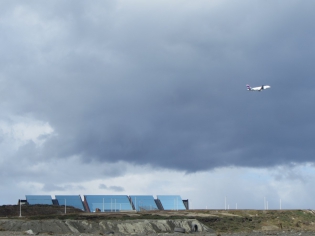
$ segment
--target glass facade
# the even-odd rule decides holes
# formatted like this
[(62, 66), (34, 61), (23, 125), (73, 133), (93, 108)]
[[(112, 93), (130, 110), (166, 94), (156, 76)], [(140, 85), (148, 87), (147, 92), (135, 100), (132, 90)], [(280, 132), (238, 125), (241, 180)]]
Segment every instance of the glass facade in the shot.
[(82, 200), (80, 196), (81, 195), (57, 195), (54, 197), (58, 200), (58, 204), (61, 205), (71, 206), (79, 209), (83, 211), (85, 210), (83, 204)]
[(26, 195), (26, 201), (31, 205), (39, 204), (52, 205), (52, 197), (49, 195)]
[(90, 210), (90, 212), (95, 212), (97, 208), (102, 212), (109, 212), (128, 211), (133, 210), (131, 204), (127, 195), (84, 195), (84, 198)]
[(186, 210), (186, 209), (180, 196), (181, 195), (157, 195), (157, 199), (159, 199), (165, 211), (166, 210)]
[(131, 196), (123, 195), (84, 195), (84, 203), (82, 200), (80, 195), (56, 195), (54, 201), (50, 195), (26, 195), (26, 200), (28, 204), (33, 205), (38, 204), (57, 205), (64, 206), (65, 204), (68, 206), (72, 206), (83, 211), (97, 212), (95, 211), (105, 212), (109, 212), (130, 211), (134, 210), (138, 211), (151, 210), (184, 210), (188, 209), (188, 200), (184, 200), (187, 201), (187, 209), (185, 206), (180, 195), (157, 195), (157, 199), (156, 201), (152, 195), (129, 195)]
[(130, 195), (130, 197), (132, 201), (133, 205), (135, 209), (135, 210), (139, 211), (144, 210), (158, 210), (158, 208), (156, 204), (152, 195)]

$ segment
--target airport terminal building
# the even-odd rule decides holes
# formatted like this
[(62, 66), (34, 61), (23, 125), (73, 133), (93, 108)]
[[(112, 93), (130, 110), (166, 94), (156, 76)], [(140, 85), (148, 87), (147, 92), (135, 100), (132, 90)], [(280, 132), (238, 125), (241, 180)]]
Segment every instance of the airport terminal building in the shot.
[(162, 210), (189, 210), (189, 204), (188, 200), (182, 200), (181, 195), (157, 195), (157, 199), (154, 199), (153, 195), (86, 195), (83, 195), (83, 201), (80, 195), (55, 195), (55, 200), (49, 195), (26, 195), (26, 200), (19, 200), (19, 202), (31, 205), (40, 204), (54, 205), (67, 206), (71, 206), (79, 209), (86, 212), (109, 212), (132, 211), (139, 211)]

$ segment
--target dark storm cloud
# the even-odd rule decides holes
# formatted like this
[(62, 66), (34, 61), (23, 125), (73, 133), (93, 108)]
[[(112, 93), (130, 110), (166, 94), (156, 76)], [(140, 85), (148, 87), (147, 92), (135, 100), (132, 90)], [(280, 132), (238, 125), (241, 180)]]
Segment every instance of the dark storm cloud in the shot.
[[(244, 166), (261, 167), (292, 163), (313, 162), (314, 148), (311, 141), (314, 137), (313, 105), (315, 84), (313, 77), (315, 70), (311, 63), (314, 59), (314, 14), (310, 11), (315, 5), (311, 2), (287, 1), (284, 6), (281, 1), (265, 2), (242, 1), (237, 3), (222, 1), (211, 4), (206, 1), (192, 4), (188, 2), (169, 4), (165, 2), (157, 3), (137, 2), (133, 4), (118, 2), (107, 5), (99, 1), (88, 3), (83, 1), (67, 3), (52, 0), (49, 4), (53, 12), (42, 4), (31, 4), (11, 5), (0, 26), (5, 33), (1, 37), (2, 70), (0, 77), (2, 84), (2, 108), (19, 115), (25, 114), (50, 123), (56, 134), (50, 137), (40, 155), (44, 158), (65, 158), (78, 155), (86, 162), (97, 160), (101, 162), (113, 162), (124, 161), (136, 164), (150, 164), (157, 167), (194, 171), (210, 169), (222, 166)], [(246, 92), (246, 83), (256, 86), (270, 84), (272, 89), (258, 93)], [(23, 22), (9, 14), (28, 19)], [(26, 149), (30, 156), (33, 148), (29, 145)]]
[(54, 184), (50, 184), (52, 183), (48, 184), (45, 184), (42, 189), (42, 190), (46, 192), (53, 191), (64, 191), (65, 189), (64, 187), (60, 187)]
[(99, 187), (99, 189), (107, 189), (108, 187), (104, 184), (100, 184)]
[(42, 188), (42, 190), (46, 192), (61, 191), (78, 190), (85, 190), (85, 188), (79, 185), (80, 186), (70, 185), (66, 185), (62, 187), (59, 186), (55, 184), (50, 183), (46, 183)]
[(99, 187), (99, 189), (103, 189), (110, 190), (117, 192), (121, 192), (124, 191), (124, 188), (120, 186), (110, 186), (108, 187), (104, 184), (100, 184)]
[(124, 190), (124, 188), (120, 186), (110, 186), (109, 189), (116, 192), (123, 192)]

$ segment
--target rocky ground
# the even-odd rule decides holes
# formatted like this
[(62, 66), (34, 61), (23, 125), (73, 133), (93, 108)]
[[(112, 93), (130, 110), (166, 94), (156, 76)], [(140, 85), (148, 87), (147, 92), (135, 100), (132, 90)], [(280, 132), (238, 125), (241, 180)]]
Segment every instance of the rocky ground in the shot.
[[(276, 235), (283, 236), (314, 236), (315, 234), (314, 232), (298, 231), (274, 231), (270, 232), (261, 232), (231, 233), (209, 233), (205, 232), (191, 233), (167, 233), (145, 234), (131, 234), (134, 236), (185, 236), (183, 235), (192, 236), (278, 236)], [(97, 236), (104, 235), (121, 236), (125, 236), (125, 234), (109, 234), (103, 233), (98, 233), (91, 234), (79, 233), (58, 234), (54, 234), (42, 233), (36, 235), (49, 236), (47, 235), (62, 236)], [(30, 235), (25, 232), (4, 231), (0, 231), (0, 236), (21, 236)]]
[[(234, 236), (260, 236), (271, 235), (306, 236), (315, 235), (315, 211), (311, 210), (270, 210), (266, 211), (260, 210), (207, 210), (136, 212), (100, 213), (85, 213), (72, 208), (67, 209), (67, 214), (64, 214), (64, 208), (53, 206), (22, 206), (22, 217), (19, 217), (19, 206), (0, 206), (0, 236), (15, 235), (46, 235), (66, 236), (110, 235), (116, 236), (131, 235), (137, 235), (141, 236), (158, 235), (162, 236), (183, 235)], [(186, 233), (174, 232), (174, 227), (180, 227), (184, 228)], [(195, 225), (198, 225), (198, 232), (189, 233)]]
[(0, 232), (4, 234), (13, 234), (10, 232), (18, 232), (31, 235), (35, 234), (40, 235), (112, 235), (170, 235), (172, 232), (175, 235), (182, 235), (188, 232), (196, 231), (195, 234), (202, 233), (210, 235), (216, 235), (214, 230), (212, 230), (200, 223), (195, 219), (153, 220), (114, 220), (107, 221), (107, 220), (92, 221), (82, 220), (65, 220), (53, 219), (39, 220), (17, 219), (0, 219)]

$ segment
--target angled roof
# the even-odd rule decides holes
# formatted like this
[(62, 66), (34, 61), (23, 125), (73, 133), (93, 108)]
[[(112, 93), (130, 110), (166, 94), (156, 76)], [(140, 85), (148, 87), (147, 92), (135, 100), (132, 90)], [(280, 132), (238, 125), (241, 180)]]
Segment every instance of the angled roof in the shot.
[(130, 195), (130, 197), (131, 199), (135, 210), (139, 211), (144, 210), (158, 210), (158, 208), (156, 204), (152, 195)]
[(58, 201), (59, 205), (73, 206), (74, 207), (84, 211), (85, 210), (83, 204), (82, 200), (80, 196), (81, 195), (56, 195), (55, 197)]
[(26, 195), (26, 199), (27, 201), (30, 205), (41, 204), (52, 205), (53, 203), (52, 204), (52, 199), (50, 195)]
[(89, 208), (91, 212), (95, 212), (97, 207), (100, 211), (104, 212), (106, 211), (108, 212), (112, 212), (128, 210), (133, 210), (131, 204), (127, 195), (84, 195), (84, 198), (87, 203)]
[(186, 210), (186, 209), (184, 205), (180, 195), (157, 195), (157, 199), (160, 200), (161, 203), (165, 211), (166, 210)]

